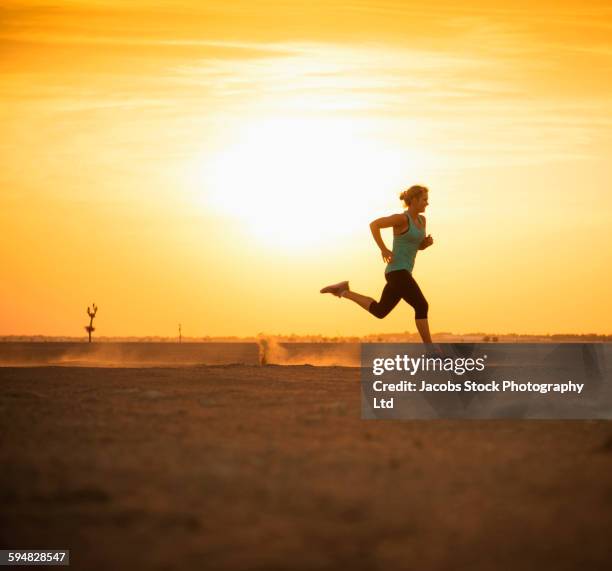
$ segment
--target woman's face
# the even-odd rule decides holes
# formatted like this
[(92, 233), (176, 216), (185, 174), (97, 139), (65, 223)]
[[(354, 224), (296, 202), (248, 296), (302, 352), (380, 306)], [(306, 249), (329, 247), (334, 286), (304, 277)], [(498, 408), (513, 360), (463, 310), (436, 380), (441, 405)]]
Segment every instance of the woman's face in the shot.
[(413, 206), (417, 213), (424, 212), (426, 207), (428, 206), (428, 192), (423, 192), (418, 196), (414, 198), (411, 202), (411, 206)]

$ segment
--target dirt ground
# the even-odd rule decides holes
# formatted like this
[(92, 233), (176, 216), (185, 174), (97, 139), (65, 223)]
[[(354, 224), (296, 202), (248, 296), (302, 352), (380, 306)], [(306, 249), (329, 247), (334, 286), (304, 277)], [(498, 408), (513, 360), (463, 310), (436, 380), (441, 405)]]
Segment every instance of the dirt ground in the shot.
[(612, 569), (612, 422), (602, 421), (367, 421), (361, 419), (358, 368), (295, 366), (247, 366), (239, 365), (160, 369), (49, 367), (0, 369), (0, 548), (71, 549), (71, 568), (90, 570), (147, 569), (278, 570), (527, 569)]

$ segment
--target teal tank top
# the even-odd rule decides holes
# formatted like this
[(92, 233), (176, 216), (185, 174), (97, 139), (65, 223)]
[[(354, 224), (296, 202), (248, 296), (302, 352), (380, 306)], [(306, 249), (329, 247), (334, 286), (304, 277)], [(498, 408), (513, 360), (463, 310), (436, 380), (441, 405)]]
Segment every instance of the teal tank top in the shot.
[(408, 211), (405, 211), (409, 224), (409, 228), (402, 234), (393, 236), (393, 245), (392, 249), (393, 257), (393, 261), (386, 266), (385, 273), (398, 270), (407, 270), (412, 273), (417, 252), (420, 244), (425, 237), (425, 233), (424, 229), (418, 229)]

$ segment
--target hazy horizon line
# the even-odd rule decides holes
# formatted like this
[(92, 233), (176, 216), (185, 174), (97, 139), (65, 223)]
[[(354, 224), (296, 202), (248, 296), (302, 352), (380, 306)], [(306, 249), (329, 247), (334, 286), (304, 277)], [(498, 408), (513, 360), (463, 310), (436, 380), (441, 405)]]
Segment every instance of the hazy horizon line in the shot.
[[(379, 334), (353, 335), (291, 334), (261, 334), (242, 336), (238, 335), (184, 336), (180, 338), (176, 336), (147, 335), (101, 336), (93, 338), (92, 343), (125, 341), (130, 342), (144, 342), (149, 341), (183, 343), (231, 341), (244, 342), (256, 342), (261, 339), (272, 339), (283, 342), (293, 342), (336, 341), (357, 342), (361, 340), (389, 340), (394, 338), (419, 339), (418, 332), (392, 332)], [(553, 340), (573, 338), (580, 339), (588, 338), (612, 341), (612, 334), (597, 333), (593, 332), (585, 333), (498, 333), (476, 332), (459, 333), (449, 332), (432, 333), (434, 338), (479, 338), (491, 342), (497, 342), (507, 339), (525, 338), (534, 339), (549, 339)], [(29, 342), (36, 341), (59, 342), (88, 342), (87, 336), (45, 335), (0, 335), (0, 342)]]

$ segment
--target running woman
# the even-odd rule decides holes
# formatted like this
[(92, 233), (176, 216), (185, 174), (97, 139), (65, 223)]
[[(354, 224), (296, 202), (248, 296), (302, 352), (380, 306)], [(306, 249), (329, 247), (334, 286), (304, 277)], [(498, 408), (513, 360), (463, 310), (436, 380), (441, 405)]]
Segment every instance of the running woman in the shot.
[[(423, 343), (432, 344), (428, 321), (428, 303), (412, 274), (417, 251), (425, 249), (433, 244), (433, 238), (426, 234), (426, 219), (421, 214), (428, 205), (428, 189), (423, 186), (414, 185), (400, 194), (400, 198), (406, 206), (406, 210), (402, 213), (376, 219), (370, 225), (373, 238), (380, 249), (383, 261), (387, 263), (385, 274), (386, 283), (379, 301), (350, 290), (348, 280), (322, 288), (320, 292), (350, 299), (372, 314), (381, 319), (388, 315), (402, 298), (415, 309), (415, 323)], [(391, 252), (386, 246), (381, 236), (381, 228), (393, 227), (393, 246)]]

